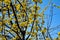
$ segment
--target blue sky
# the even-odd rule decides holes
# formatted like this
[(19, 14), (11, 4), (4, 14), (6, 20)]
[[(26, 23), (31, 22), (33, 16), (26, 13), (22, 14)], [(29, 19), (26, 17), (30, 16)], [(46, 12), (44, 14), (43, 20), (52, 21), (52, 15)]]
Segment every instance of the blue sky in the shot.
[[(57, 8), (53, 7), (53, 17), (52, 21), (51, 28), (53, 27), (57, 27), (55, 26), (60, 25), (60, 8)], [(40, 4), (40, 5), (42, 9), (48, 4), (49, 0), (43, 0), (43, 4)], [(60, 6), (60, 0), (52, 0), (53, 4), (57, 4), (55, 5)], [(56, 37), (57, 37), (57, 32), (59, 32), (60, 30), (57, 30), (51, 33), (53, 38)], [(46, 15), (50, 15), (51, 12), (50, 11), (51, 7), (49, 7), (45, 12)], [(55, 35), (55, 33), (56, 33), (56, 34)]]
[[(53, 14), (52, 26), (56, 26), (60, 24), (60, 8), (57, 8), (53, 7), (53, 12), (54, 16)], [(49, 0), (43, 0), (43, 4), (40, 5), (42, 9), (48, 4)], [(53, 4), (57, 4), (55, 5), (60, 6), (60, 0), (52, 0)], [(50, 14), (50, 7), (46, 10), (45, 14)]]

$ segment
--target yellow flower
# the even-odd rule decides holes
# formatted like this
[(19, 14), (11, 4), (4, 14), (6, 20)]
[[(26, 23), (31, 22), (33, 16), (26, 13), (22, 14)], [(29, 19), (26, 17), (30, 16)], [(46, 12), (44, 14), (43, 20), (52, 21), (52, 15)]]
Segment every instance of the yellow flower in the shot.
[(28, 25), (26, 20), (25, 22), (21, 22), (20, 25), (21, 26), (23, 27)]
[(14, 16), (14, 13), (12, 13), (11, 16)]
[(36, 36), (37, 32), (32, 32), (31, 34), (32, 36)]
[(10, 21), (6, 19), (7, 20), (3, 20), (4, 23), (9, 23)]
[(26, 10), (26, 3), (23, 3), (22, 1), (22, 6), (23, 6), (22, 8), (22, 12), (25, 12)]
[(0, 28), (0, 33), (2, 30), (2, 28)]
[(31, 17), (28, 19), (29, 23), (32, 23), (33, 21), (33, 19)]
[(30, 13), (32, 14), (29, 14), (29, 17), (33, 18), (37, 18), (39, 15), (34, 13)]
[(46, 23), (44, 22), (46, 21), (42, 20), (42, 24)]
[(19, 37), (17, 36), (14, 37), (17, 39), (19, 39)]
[(23, 3), (22, 4), (23, 8), (26, 8), (26, 3), (21, 2)]
[(54, 40), (57, 40), (57, 38), (54, 38)]
[(32, 33), (30, 33), (30, 32), (26, 32), (27, 35)]
[(17, 14), (17, 18), (20, 19), (22, 17), (21, 14)]
[(0, 35), (0, 39), (2, 40), (6, 40), (6, 38), (4, 36)]
[(11, 39), (14, 40), (16, 40), (16, 38)]
[(33, 0), (34, 2), (38, 2), (38, 0)]
[(4, 0), (4, 2), (6, 5), (10, 5), (11, 0)]
[(26, 13), (20, 13), (20, 15), (25, 17), (26, 15)]
[(57, 39), (60, 40), (60, 38)]
[(39, 20), (35, 20), (34, 22), (39, 23)]
[(30, 40), (32, 40), (32, 38), (27, 39)]
[(37, 32), (39, 27), (37, 25), (35, 28)]
[(17, 24), (13, 24), (12, 27), (15, 28), (17, 27)]
[(46, 40), (50, 40), (51, 39), (47, 37)]
[(0, 22), (0, 26), (2, 26), (2, 22)]
[(5, 36), (3, 39), (2, 37), (2, 40), (6, 40)]
[(9, 4), (8, 7), (9, 10), (11, 8)]
[(58, 32), (58, 36), (60, 36), (60, 32)]
[(29, 17), (33, 18), (33, 14), (34, 15), (32, 12), (30, 15), (29, 13)]
[(0, 0), (0, 4), (2, 1), (3, 0)]
[(36, 8), (34, 9), (38, 10), (41, 8), (39, 6), (34, 5), (33, 8)]
[(40, 13), (39, 16), (42, 17), (44, 16), (44, 13)]
[(15, 4), (17, 10), (20, 10), (20, 4)]
[(6, 11), (8, 9), (5, 7), (4, 6), (3, 11)]
[(3, 15), (7, 14), (6, 13), (6, 11), (3, 11)]
[(45, 28), (42, 30), (41, 31), (43, 34), (46, 33), (47, 29)]

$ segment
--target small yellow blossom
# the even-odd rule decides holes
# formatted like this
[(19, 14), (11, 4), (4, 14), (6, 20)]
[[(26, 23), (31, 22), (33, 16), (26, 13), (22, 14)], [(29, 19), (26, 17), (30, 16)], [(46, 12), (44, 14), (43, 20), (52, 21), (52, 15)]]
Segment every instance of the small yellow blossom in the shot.
[(42, 30), (41, 31), (43, 34), (46, 33), (47, 29), (45, 28)]
[(12, 27), (15, 28), (17, 27), (17, 24), (13, 24)]
[(9, 4), (8, 7), (9, 10), (11, 8)]
[(44, 16), (44, 13), (40, 13), (39, 16), (42, 17)]
[(8, 9), (5, 7), (4, 6), (3, 11), (6, 11)]
[(0, 0), (1, 3), (3, 1), (1, 0)]
[(7, 20), (3, 20), (3, 23), (9, 23), (10, 21), (6, 19)]
[(26, 8), (26, 3), (22, 3), (23, 8)]
[(26, 15), (26, 13), (21, 13), (20, 15), (25, 17)]
[(35, 5), (32, 7), (35, 8), (37, 10), (41, 9), (40, 8), (39, 6)]
[(32, 38), (27, 39), (30, 40), (32, 40)]
[(4, 2), (6, 5), (10, 5), (11, 0), (4, 0)]
[(20, 25), (21, 26), (23, 27), (28, 25), (26, 20), (25, 22), (21, 22)]
[(39, 20), (35, 20), (34, 22), (39, 23)]
[(32, 36), (36, 36), (37, 32), (32, 32), (31, 34)]
[(4, 16), (6, 13), (6, 11), (3, 11)]
[(17, 36), (14, 37), (17, 39), (19, 39), (19, 37)]
[(6, 40), (6, 38), (5, 37), (0, 35), (0, 39), (2, 40)]
[(2, 37), (2, 40), (6, 40), (5, 36), (3, 39)]
[(14, 40), (16, 40), (16, 38), (11, 39)]
[(39, 27), (37, 25), (35, 28), (37, 32)]
[(0, 31), (2, 31), (2, 28), (0, 28)]
[(33, 19), (31, 17), (28, 19), (29, 23), (32, 23), (33, 21)]
[(19, 11), (20, 9), (20, 4), (15, 4), (17, 10)]
[(60, 36), (60, 32), (58, 32), (58, 36)]
[(2, 22), (0, 22), (0, 26), (2, 26)]
[(51, 39), (47, 37), (46, 40), (50, 40)]
[(34, 2), (38, 2), (38, 0), (33, 0)]

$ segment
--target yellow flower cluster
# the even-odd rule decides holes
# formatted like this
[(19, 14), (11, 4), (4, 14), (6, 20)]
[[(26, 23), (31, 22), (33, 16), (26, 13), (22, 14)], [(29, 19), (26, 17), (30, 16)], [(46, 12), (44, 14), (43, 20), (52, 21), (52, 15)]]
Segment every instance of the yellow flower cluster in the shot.
[(33, 2), (37, 2), (42, 3), (42, 0), (33, 0)]
[(3, 0), (0, 0), (0, 4), (2, 1)]
[(26, 3), (22, 3), (23, 9), (26, 9)]
[(0, 33), (2, 30), (2, 28), (0, 28)]
[(50, 40), (51, 39), (47, 37), (46, 40)]
[(39, 15), (34, 13), (30, 13), (32, 14), (29, 14), (29, 17), (33, 18), (37, 18)]
[(16, 38), (12, 38), (12, 40), (16, 40)]
[(35, 28), (37, 32), (39, 27), (37, 25)]
[(4, 2), (6, 5), (10, 5), (11, 0), (4, 0)]
[(30, 40), (32, 40), (32, 38), (27, 39)]
[(37, 32), (32, 32), (31, 34), (32, 36), (36, 36)]
[(60, 36), (60, 32), (58, 32), (58, 36)]
[(29, 24), (33, 22), (33, 19), (31, 17), (28, 19), (29, 23)]
[(0, 26), (2, 26), (2, 22), (0, 22)]
[(20, 13), (21, 17), (24, 16), (25, 18), (26, 14), (27, 13)]
[(42, 30), (41, 31), (43, 34), (46, 33), (47, 29), (45, 28)]
[(3, 9), (3, 13), (5, 16), (7, 8), (5, 6)]
[(17, 24), (13, 24), (12, 27), (15, 28), (17, 27)]
[(33, 0), (34, 2), (38, 2), (38, 0)]
[(22, 23), (21, 21), (20, 26), (25, 27), (23, 26), (28, 26), (27, 21), (23, 22)]
[(5, 20), (3, 20), (4, 25), (6, 23), (10, 24), (8, 23), (11, 22), (7, 19)]
[(39, 20), (35, 20), (34, 22), (39, 23)]
[(35, 5), (32, 7), (37, 10), (40, 10), (40, 7)]
[(19, 12), (20, 8), (20, 4), (15, 4), (16, 10), (18, 10)]
[(12, 6), (8, 5), (8, 9), (11, 9), (11, 7)]
[(4, 36), (0, 36), (0, 39), (2, 40), (6, 40), (6, 39)]
[(23, 3), (22, 1), (22, 6), (23, 6), (22, 8), (22, 12), (25, 12), (26, 10), (26, 3)]

